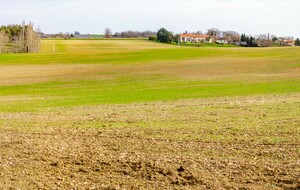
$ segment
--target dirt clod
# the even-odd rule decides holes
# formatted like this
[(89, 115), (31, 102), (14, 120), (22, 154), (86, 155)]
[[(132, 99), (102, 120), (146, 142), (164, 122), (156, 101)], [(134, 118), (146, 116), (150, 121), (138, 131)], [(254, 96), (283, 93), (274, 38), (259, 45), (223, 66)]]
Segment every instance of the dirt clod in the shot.
[(176, 170), (179, 172), (184, 172), (186, 170), (181, 166)]

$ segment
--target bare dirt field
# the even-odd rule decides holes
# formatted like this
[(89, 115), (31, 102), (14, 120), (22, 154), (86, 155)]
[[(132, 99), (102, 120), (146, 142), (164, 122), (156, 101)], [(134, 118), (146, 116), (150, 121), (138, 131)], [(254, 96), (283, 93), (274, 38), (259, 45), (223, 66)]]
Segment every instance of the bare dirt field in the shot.
[(300, 94), (290, 94), (288, 95), (277, 95), (208, 99), (194, 99), (162, 102), (115, 105), (88, 106), (54, 109), (46, 109), (42, 112), (22, 113), (0, 113), (0, 148), (0, 179), (1, 189), (300, 189)]

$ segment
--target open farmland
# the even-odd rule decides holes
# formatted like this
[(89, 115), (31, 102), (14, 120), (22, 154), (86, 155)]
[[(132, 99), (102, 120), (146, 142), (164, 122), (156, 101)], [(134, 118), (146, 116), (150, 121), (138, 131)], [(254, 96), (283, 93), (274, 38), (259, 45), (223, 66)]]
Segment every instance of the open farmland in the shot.
[(42, 52), (38, 54), (20, 54), (0, 55), (0, 186), (6, 189), (206, 189), (300, 189), (300, 48), (293, 47), (285, 48), (202, 48), (180, 47), (156, 43), (143, 40), (43, 40), (42, 45)]

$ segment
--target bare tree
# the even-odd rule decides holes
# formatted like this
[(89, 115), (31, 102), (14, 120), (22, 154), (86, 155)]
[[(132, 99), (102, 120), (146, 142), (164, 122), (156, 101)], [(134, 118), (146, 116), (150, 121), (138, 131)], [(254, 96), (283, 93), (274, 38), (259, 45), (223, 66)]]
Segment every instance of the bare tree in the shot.
[(28, 24), (25, 30), (25, 52), (30, 53), (35, 53), (39, 52), (40, 48), (40, 32), (36, 32), (35, 33), (32, 22)]
[(106, 38), (110, 38), (112, 35), (112, 30), (110, 28), (106, 28), (104, 32), (105, 39)]
[(14, 52), (17, 53), (21, 52), (26, 53), (35, 53), (39, 52), (40, 48), (40, 31), (35, 31), (32, 23), (30, 23), (27, 25), (25, 25), (25, 22), (23, 22), (21, 30), (16, 38), (15, 42), (14, 43)]
[(203, 34), (202, 31), (198, 31), (194, 32), (194, 34), (201, 35)]
[(13, 49), (14, 52), (17, 53), (22, 52), (26, 52), (25, 49), (26, 49), (25, 46), (26, 48), (25, 39), (25, 34), (26, 26), (24, 20), (23, 23), (22, 23), (20, 32), (15, 37), (15, 39), (13, 43), (14, 44)]
[(273, 43), (272, 39), (270, 39), (269, 35), (264, 34), (260, 34), (260, 35), (255, 36), (256, 40), (256, 42), (259, 46), (266, 47), (273, 46)]
[(151, 31), (125, 31), (123, 32), (117, 32), (112, 36), (119, 38), (148, 38), (152, 36), (156, 36), (157, 32)]
[(210, 35), (212, 39), (213, 42), (215, 43), (217, 39), (217, 36), (221, 35), (220, 34), (220, 30), (216, 28), (210, 28), (212, 29), (208, 29), (207, 34), (208, 35)]
[(222, 31), (222, 36), (224, 36), (228, 44), (236, 43), (240, 41), (240, 34), (238, 32), (232, 31), (224, 31), (223, 33)]
[(9, 38), (4, 32), (0, 31), (0, 53), (2, 53), (3, 49), (8, 42), (9, 40)]

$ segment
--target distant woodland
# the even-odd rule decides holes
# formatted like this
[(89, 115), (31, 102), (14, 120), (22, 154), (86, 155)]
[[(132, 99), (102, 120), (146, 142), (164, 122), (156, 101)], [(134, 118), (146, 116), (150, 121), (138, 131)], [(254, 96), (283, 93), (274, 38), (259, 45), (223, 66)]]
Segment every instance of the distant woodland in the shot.
[(22, 25), (11, 25), (1, 26), (0, 29), (0, 53), (36, 53), (40, 51), (40, 33), (39, 31), (35, 31), (32, 23), (27, 24), (27, 26), (24, 22)]

